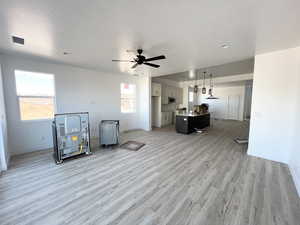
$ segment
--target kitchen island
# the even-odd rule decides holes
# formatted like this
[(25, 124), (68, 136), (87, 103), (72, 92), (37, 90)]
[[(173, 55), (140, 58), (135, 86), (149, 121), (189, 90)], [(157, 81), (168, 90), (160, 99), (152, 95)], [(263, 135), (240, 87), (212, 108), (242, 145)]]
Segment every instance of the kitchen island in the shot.
[(208, 113), (204, 113), (206, 114), (177, 114), (176, 117), (176, 131), (179, 133), (188, 134), (192, 133), (196, 131), (196, 129), (202, 129), (210, 126), (210, 114)]

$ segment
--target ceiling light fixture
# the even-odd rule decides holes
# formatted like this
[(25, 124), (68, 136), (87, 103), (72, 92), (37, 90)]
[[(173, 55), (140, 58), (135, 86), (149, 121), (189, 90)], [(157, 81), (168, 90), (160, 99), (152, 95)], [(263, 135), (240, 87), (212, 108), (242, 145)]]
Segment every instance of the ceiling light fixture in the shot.
[(226, 44), (222, 44), (221, 47), (221, 48), (226, 49), (227, 49), (231, 46), (230, 45), (225, 43)]
[(12, 36), (12, 40), (14, 44), (24, 45), (25, 44), (25, 40), (23, 38), (15, 36)]
[(72, 53), (67, 52), (63, 52), (63, 55), (70, 55)]
[(197, 81), (198, 71), (190, 70), (190, 73), (189, 74), (190, 78), (194, 78), (195, 76), (195, 81), (194, 90), (193, 90), (195, 94), (197, 94), (199, 90), (197, 83)]
[(198, 89), (197, 80), (196, 78), (194, 88), (194, 93), (197, 94), (198, 93)]
[(210, 86), (209, 93), (209, 97), (205, 98), (208, 99), (219, 99), (217, 97), (213, 96), (213, 76), (214, 75), (210, 74)]
[(206, 72), (205, 70), (203, 73), (204, 74), (203, 77), (203, 81), (202, 94), (206, 94), (205, 80)]

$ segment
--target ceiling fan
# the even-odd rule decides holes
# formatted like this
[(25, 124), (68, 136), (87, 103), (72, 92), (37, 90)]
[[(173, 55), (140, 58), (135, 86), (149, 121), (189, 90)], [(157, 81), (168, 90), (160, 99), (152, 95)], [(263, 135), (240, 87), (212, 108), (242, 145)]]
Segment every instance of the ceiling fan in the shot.
[(131, 62), (135, 64), (131, 67), (133, 69), (137, 67), (138, 65), (142, 65), (142, 64), (156, 68), (160, 67), (161, 66), (156, 64), (150, 63), (149, 62), (149, 61), (153, 61), (158, 60), (165, 59), (167, 58), (163, 55), (158, 56), (149, 58), (146, 58), (146, 57), (142, 55), (143, 51), (142, 49), (138, 49), (137, 52), (138, 53), (134, 59), (132, 60), (111, 60), (114, 62)]

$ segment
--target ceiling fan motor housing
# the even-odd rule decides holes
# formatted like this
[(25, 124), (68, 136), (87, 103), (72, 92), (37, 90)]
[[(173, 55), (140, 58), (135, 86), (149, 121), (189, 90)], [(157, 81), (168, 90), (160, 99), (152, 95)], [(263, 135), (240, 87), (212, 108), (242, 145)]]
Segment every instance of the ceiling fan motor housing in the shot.
[(137, 57), (135, 61), (139, 64), (143, 64), (146, 58), (144, 57), (146, 56), (141, 55), (137, 55)]
[(138, 49), (137, 51), (140, 56), (143, 52), (143, 50), (142, 49)]

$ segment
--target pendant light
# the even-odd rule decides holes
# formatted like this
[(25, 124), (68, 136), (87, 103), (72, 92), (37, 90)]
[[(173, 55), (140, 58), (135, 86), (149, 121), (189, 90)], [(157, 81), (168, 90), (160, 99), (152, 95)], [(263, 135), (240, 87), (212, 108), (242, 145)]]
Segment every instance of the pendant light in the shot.
[(206, 72), (207, 71), (202, 72), (204, 73), (203, 77), (203, 81), (202, 94), (206, 94), (205, 80)]
[(195, 82), (194, 89), (194, 93), (197, 94), (199, 89), (197, 83), (198, 73), (196, 70)]
[(212, 78), (212, 74), (210, 74), (210, 82), (209, 95), (212, 96), (213, 94), (212, 93), (213, 89)]
[(210, 74), (210, 86), (209, 93), (209, 97), (206, 98), (208, 99), (218, 99), (218, 98), (213, 96), (213, 76), (214, 75)]

